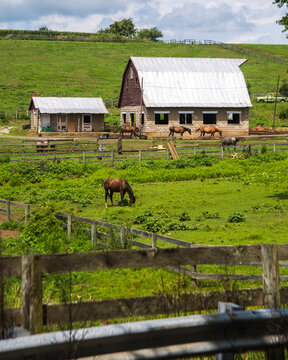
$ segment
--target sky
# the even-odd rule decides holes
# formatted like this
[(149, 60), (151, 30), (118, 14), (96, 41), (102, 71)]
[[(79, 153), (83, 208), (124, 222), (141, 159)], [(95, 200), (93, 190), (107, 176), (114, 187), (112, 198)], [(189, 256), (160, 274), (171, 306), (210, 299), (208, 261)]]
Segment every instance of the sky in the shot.
[(0, 0), (0, 29), (38, 30), (42, 26), (47, 26), (50, 30), (81, 32), (96, 32), (107, 27), (114, 22), (126, 18), (131, 18), (137, 29), (156, 27), (164, 34), (162, 40), (168, 41), (173, 39), (177, 40), (192, 39), (203, 41), (210, 40), (232, 43), (277, 44), (288, 44), (287, 34), (282, 31), (284, 27), (275, 23), (288, 11), (287, 7), (279, 8), (270, 0), (163, 0), (76, 0)]

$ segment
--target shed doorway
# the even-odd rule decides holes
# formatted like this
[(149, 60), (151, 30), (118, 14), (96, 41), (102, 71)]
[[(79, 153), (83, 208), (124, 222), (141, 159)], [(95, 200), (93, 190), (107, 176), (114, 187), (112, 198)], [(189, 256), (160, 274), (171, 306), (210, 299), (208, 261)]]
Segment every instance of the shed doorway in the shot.
[(85, 132), (91, 132), (92, 130), (92, 120), (91, 115), (83, 115), (82, 122), (82, 131)]
[(62, 114), (63, 115), (58, 115), (57, 124), (57, 131), (67, 131), (67, 116)]

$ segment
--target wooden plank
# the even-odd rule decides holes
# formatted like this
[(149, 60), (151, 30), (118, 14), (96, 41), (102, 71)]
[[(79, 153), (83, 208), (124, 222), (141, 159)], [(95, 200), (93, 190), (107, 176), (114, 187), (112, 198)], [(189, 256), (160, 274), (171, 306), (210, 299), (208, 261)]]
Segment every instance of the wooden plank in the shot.
[(16, 256), (12, 257), (8, 256), (10, 257), (1, 257), (3, 276), (6, 277), (21, 276), (22, 272), (22, 261), (21, 256)]
[(263, 302), (262, 293), (262, 289), (252, 289), (247, 290), (221, 291), (202, 293), (198, 292), (187, 294), (177, 294), (173, 295), (167, 294), (160, 296), (132, 298), (109, 300), (105, 300), (94, 302), (87, 302), (58, 305), (47, 305), (47, 324), (58, 324), (69, 323), (70, 319), (69, 314), (71, 310), (71, 317), (73, 322), (82, 321), (90, 321), (140, 316), (164, 314), (174, 314), (175, 316), (180, 313), (186, 313), (195, 311), (212, 310), (217, 309), (219, 301), (236, 302), (240, 305), (245, 307), (250, 306), (262, 306)]
[(69, 270), (74, 271), (87, 271), (123, 268), (163, 267), (195, 264), (236, 265), (241, 265), (260, 261), (261, 249), (260, 245), (250, 245), (248, 246), (194, 246), (190, 248), (159, 248), (152, 250), (129, 250), (98, 252), (91, 252), (68, 254), (41, 255), (43, 268), (43, 273), (52, 273), (65, 272)]

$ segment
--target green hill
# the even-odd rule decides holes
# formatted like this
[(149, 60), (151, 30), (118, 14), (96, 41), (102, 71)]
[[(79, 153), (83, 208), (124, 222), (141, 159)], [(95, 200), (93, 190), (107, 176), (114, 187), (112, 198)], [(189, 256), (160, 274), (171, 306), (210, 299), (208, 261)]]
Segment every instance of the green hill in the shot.
[[(287, 59), (288, 51), (286, 45), (241, 45), (241, 49), (248, 49), (248, 53), (239, 53), (239, 46), (227, 49), (220, 45), (197, 45), (171, 44), (148, 42), (128, 42), (122, 43), (62, 41), (49, 41), (17, 40), (0, 40), (1, 65), (0, 70), (0, 111), (6, 111), (10, 114), (14, 114), (16, 110), (28, 108), (32, 94), (36, 92), (38, 96), (88, 96), (101, 97), (105, 100), (119, 97), (123, 72), (130, 56), (198, 57), (241, 58), (248, 58), (248, 62), (241, 67), (244, 74), (251, 94), (262, 94), (276, 91), (277, 76), (280, 75), (281, 80), (288, 79), (287, 70), (288, 65), (277, 61), (277, 59)], [(254, 107), (251, 112), (251, 124), (272, 124), (274, 104), (258, 104), (252, 99)], [(280, 103), (277, 107), (277, 114), (287, 109), (288, 105)], [(117, 115), (118, 109), (114, 108), (109, 111)], [(272, 60), (268, 60), (267, 55), (272, 56)], [(285, 121), (282, 125), (286, 125)]]

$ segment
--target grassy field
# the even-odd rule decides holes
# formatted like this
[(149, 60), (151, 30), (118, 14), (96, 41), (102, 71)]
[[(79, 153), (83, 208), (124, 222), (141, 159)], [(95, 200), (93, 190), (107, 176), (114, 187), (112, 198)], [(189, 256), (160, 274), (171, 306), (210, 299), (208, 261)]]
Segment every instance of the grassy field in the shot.
[[(235, 51), (224, 49), (217, 45), (195, 45), (152, 43), (95, 43), (54, 41), (2, 40), (0, 46), (1, 51), (0, 86), (0, 111), (6, 110), (11, 114), (18, 110), (28, 108), (32, 94), (36, 93), (40, 96), (90, 96), (101, 97), (105, 100), (119, 97), (122, 78), (125, 67), (130, 56), (155, 56), (198, 57), (242, 58), (246, 56)], [(277, 78), (279, 74), (282, 80), (287, 79), (287, 66), (279, 63), (265, 60), (249, 55), (247, 63), (241, 66), (251, 94), (276, 92)], [(274, 112), (274, 104), (258, 104), (252, 99), (254, 107), (251, 111), (251, 126), (261, 124), (271, 126)], [(252, 49), (258, 52), (273, 54), (279, 56), (287, 57), (286, 46), (274, 45), (251, 45)], [(287, 108), (287, 104), (278, 104), (277, 115)], [(109, 112), (115, 115), (119, 113), (118, 109), (110, 107)], [(285, 121), (281, 123), (277, 122), (276, 125), (287, 125)]]

